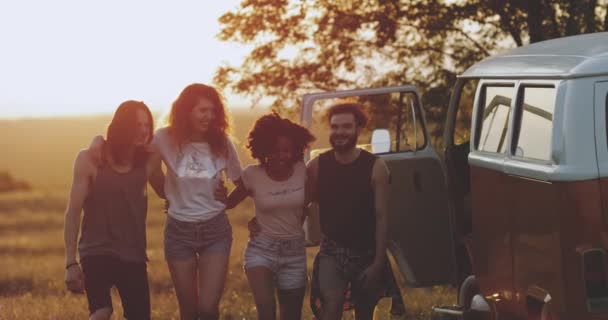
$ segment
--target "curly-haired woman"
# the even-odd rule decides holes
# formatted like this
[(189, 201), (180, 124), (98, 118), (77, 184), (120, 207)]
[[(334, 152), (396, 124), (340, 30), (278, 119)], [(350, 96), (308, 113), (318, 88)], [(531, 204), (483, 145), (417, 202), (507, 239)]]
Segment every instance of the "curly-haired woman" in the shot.
[(261, 230), (249, 240), (245, 253), (245, 269), (254, 297), (259, 319), (276, 319), (275, 290), (278, 296), (280, 311), (280, 319), (300, 319), (303, 299), (307, 282), (305, 242), (302, 226), (306, 201), (306, 169), (303, 159), (304, 151), (314, 139), (307, 129), (273, 113), (259, 117), (249, 134), (247, 147), (258, 164), (246, 167), (242, 174), (242, 182), (228, 195), (227, 208), (231, 208), (248, 196), (254, 199), (256, 220)]

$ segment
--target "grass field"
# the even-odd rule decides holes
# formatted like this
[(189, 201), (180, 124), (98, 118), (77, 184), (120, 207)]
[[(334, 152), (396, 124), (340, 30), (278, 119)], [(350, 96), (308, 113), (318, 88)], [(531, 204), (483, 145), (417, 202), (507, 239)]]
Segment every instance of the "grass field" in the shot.
[[(0, 195), (0, 319), (87, 319), (86, 300), (84, 296), (67, 293), (64, 284), (63, 218), (73, 158), (77, 150), (88, 144), (92, 135), (103, 133), (107, 117), (76, 119), (0, 121), (0, 149), (6, 151), (0, 159), (0, 171), (5, 170), (13, 173), (15, 177), (32, 182), (36, 189), (31, 192)], [(242, 256), (248, 237), (246, 223), (253, 214), (252, 201), (247, 201), (228, 213), (235, 233), (227, 284), (221, 305), (222, 319), (256, 319), (255, 307), (246, 278), (242, 270), (243, 260)], [(150, 197), (148, 220), (148, 244), (150, 289), (153, 319), (178, 319), (177, 303), (162, 251), (162, 230), (165, 217), (162, 211), (162, 204), (156, 197)], [(408, 314), (400, 319), (427, 319), (431, 305), (454, 303), (455, 299), (455, 290), (448, 287), (436, 287), (429, 289), (409, 289), (404, 293)], [(248, 129), (255, 118), (255, 112), (235, 117), (235, 136), (242, 142)], [(377, 314), (377, 319), (391, 319), (388, 313), (391, 299), (382, 299)], [(122, 311), (118, 297), (114, 296), (114, 319), (121, 319)], [(305, 299), (303, 319), (311, 319), (308, 303)], [(309, 267), (318, 248), (308, 248)], [(241, 149), (242, 162), (246, 163), (251, 161)], [(352, 319), (351, 314), (346, 314), (344, 319)]]

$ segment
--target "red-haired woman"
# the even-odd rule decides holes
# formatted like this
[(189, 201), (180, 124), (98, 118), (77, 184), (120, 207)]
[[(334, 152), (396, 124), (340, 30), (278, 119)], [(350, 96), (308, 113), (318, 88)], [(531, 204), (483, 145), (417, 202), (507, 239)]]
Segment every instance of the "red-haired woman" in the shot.
[(245, 252), (245, 269), (255, 301), (259, 319), (276, 319), (275, 291), (277, 291), (281, 320), (296, 320), (301, 318), (302, 303), (307, 282), (305, 242), (302, 226), (306, 201), (305, 185), (306, 179), (306, 169), (303, 159), (304, 151), (314, 139), (310, 132), (305, 128), (273, 113), (260, 117), (249, 134), (247, 147), (250, 149), (252, 157), (258, 160), (258, 165), (251, 165), (244, 169), (242, 181), (228, 197), (226, 207), (231, 208), (248, 196), (254, 199), (256, 220), (261, 231), (251, 236)]
[[(146, 263), (146, 226), (147, 204), (146, 184), (149, 180), (156, 192), (162, 197), (162, 177), (155, 176), (153, 167), (160, 167), (160, 159), (150, 155), (144, 148), (150, 142), (153, 126), (153, 118), (148, 108), (143, 102), (133, 101), (126, 101), (118, 107), (107, 130), (107, 142), (100, 153), (101, 161), (96, 161), (90, 150), (80, 151), (75, 161), (73, 181), (65, 217), (64, 238), (65, 242), (66, 272), (65, 279), (68, 290), (76, 292), (86, 291), (90, 314), (90, 319), (110, 319), (112, 312), (110, 289), (115, 285), (121, 297), (125, 319), (150, 319), (150, 305)], [(79, 229), (81, 234), (78, 244), (80, 264), (76, 260), (76, 251)], [(81, 229), (79, 218), (84, 210)]]
[(229, 125), (222, 97), (215, 88), (202, 84), (191, 84), (183, 90), (173, 104), (170, 113), (168, 126), (155, 131), (151, 148), (160, 154), (167, 169), (164, 187), (166, 198), (169, 203), (164, 242), (165, 256), (175, 288), (179, 305), (181, 319), (219, 319), (219, 303), (222, 295), (226, 277), (232, 241), (232, 229), (225, 213), (226, 204), (215, 199), (217, 188), (223, 188), (222, 171), (235, 183), (241, 179), (241, 166), (235, 148), (228, 136)]

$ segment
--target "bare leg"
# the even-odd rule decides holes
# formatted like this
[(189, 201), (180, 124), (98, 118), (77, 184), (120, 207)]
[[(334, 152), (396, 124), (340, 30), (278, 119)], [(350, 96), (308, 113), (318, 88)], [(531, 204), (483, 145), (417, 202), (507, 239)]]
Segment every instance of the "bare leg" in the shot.
[(198, 268), (199, 276), (200, 295), (198, 301), (198, 312), (201, 320), (215, 320), (219, 319), (219, 305), (223, 292), (226, 279), (229, 260), (229, 253), (221, 252), (222, 253), (209, 252), (200, 255)]
[(197, 291), (197, 262), (196, 258), (172, 261), (168, 261), (169, 270), (171, 275), (176, 292), (180, 311), (180, 320), (195, 320), (198, 318), (197, 305), (198, 296)]
[(301, 288), (288, 290), (279, 290), (278, 295), (280, 310), (280, 320), (297, 320), (301, 319), (301, 314), (303, 301), (305, 293), (305, 287)]
[(276, 320), (276, 307), (274, 294), (275, 290), (274, 285), (274, 274), (268, 268), (259, 266), (261, 267), (254, 267), (247, 269), (247, 277), (254, 296), (257, 312), (257, 318), (260, 320)]
[(89, 320), (109, 320), (111, 317), (113, 310), (109, 307), (104, 307), (106, 308), (97, 309), (94, 313), (90, 315)]

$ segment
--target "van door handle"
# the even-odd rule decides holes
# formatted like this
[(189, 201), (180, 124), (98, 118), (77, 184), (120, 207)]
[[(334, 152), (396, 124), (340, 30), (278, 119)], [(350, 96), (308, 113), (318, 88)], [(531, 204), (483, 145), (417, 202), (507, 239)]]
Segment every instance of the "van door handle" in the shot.
[(416, 192), (422, 192), (422, 190), (420, 174), (419, 172), (414, 172), (413, 178), (414, 190)]

